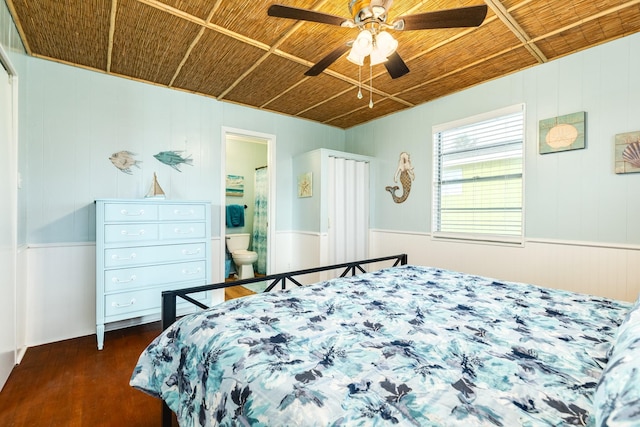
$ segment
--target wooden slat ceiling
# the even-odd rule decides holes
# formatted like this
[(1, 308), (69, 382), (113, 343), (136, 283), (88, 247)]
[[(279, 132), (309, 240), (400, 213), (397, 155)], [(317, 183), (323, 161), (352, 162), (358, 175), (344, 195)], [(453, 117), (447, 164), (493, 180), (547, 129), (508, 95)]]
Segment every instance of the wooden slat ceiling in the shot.
[[(358, 98), (359, 68), (342, 57), (317, 77), (305, 77), (304, 71), (331, 51), (357, 35), (357, 30), (267, 16), (267, 8), (275, 2), (295, 7), (311, 9), (349, 18), (348, 0), (6, 0), (28, 53), (34, 56), (167, 87), (197, 93), (217, 99), (307, 119), (346, 129), (490, 80), (640, 31), (640, 0), (484, 0), (490, 9), (486, 19), (479, 28), (411, 31), (392, 33), (399, 42), (398, 52), (412, 71), (399, 79), (390, 79), (383, 65), (362, 68), (362, 99)], [(403, 15), (482, 4), (482, 0), (395, 0), (388, 19)], [(374, 102), (373, 108), (368, 108), (370, 95)]]

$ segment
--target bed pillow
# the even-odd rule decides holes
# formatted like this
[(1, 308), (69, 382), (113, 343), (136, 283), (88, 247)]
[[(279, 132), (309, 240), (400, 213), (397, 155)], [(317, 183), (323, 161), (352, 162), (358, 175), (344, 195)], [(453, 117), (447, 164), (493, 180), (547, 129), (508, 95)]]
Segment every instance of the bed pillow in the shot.
[(614, 339), (612, 352), (604, 371), (596, 388), (594, 399), (594, 408), (597, 427), (630, 426), (640, 425), (640, 297), (629, 312), (620, 326)]

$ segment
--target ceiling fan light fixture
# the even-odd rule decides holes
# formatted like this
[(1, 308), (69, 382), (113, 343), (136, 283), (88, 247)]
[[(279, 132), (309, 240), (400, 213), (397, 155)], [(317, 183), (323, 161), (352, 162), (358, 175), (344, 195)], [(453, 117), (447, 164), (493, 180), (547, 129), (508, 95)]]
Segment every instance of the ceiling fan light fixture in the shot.
[(380, 49), (376, 48), (371, 52), (370, 57), (370, 62), (372, 66), (377, 65), (383, 63), (387, 61), (387, 55), (384, 55), (384, 54)]
[(364, 62), (364, 59), (365, 55), (361, 55), (356, 51), (352, 48), (349, 54), (346, 59), (354, 64), (359, 66), (363, 66)]
[(386, 58), (392, 54), (396, 51), (398, 45), (398, 41), (394, 39), (392, 35), (386, 31), (382, 31), (376, 35), (376, 49), (374, 50), (379, 50), (382, 55)]
[(373, 49), (373, 37), (372, 33), (368, 30), (362, 30), (358, 35), (352, 46), (352, 51), (363, 57), (369, 55)]
[(368, 30), (362, 30), (358, 35), (353, 44), (349, 54), (346, 59), (357, 65), (362, 66), (365, 58), (367, 56), (372, 52), (373, 48), (373, 37), (372, 33)]

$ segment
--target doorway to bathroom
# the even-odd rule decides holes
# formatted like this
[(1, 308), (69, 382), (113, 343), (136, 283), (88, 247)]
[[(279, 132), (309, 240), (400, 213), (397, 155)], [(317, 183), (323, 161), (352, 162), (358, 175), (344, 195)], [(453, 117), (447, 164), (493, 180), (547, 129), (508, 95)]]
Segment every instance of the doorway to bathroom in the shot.
[[(221, 167), (223, 188), (221, 192), (221, 240), (220, 253), (224, 254), (221, 267), (225, 281), (229, 276), (247, 278), (246, 274), (265, 275), (273, 271), (274, 252), (273, 221), (275, 214), (275, 172), (273, 167), (275, 152), (275, 136), (238, 129), (222, 128), (222, 146)], [(233, 243), (248, 241), (247, 252), (234, 260), (231, 253), (227, 250), (228, 239), (233, 239)], [(247, 259), (251, 266), (247, 266)]]

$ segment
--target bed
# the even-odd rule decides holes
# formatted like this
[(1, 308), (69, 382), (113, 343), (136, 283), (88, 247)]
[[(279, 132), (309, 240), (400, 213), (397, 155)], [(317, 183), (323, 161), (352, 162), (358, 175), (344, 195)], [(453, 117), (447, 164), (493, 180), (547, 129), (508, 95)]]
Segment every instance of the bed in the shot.
[(285, 426), (375, 426), (382, 425), (437, 426), (640, 425), (640, 304), (498, 280), (430, 267), (399, 265), (377, 271), (334, 279), (279, 292), (270, 292), (233, 300), (175, 321), (142, 352), (129, 384), (160, 399), (175, 413), (180, 426), (239, 425)]

